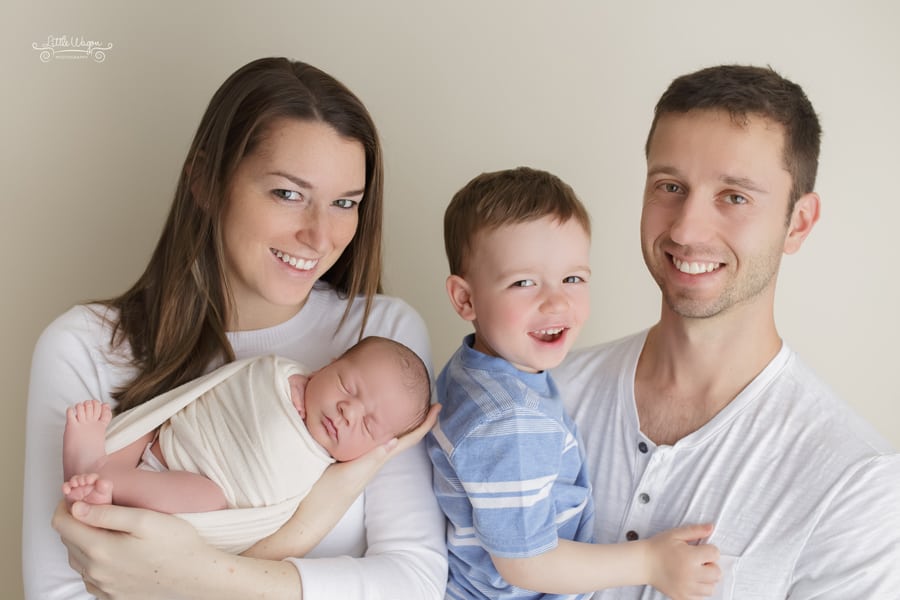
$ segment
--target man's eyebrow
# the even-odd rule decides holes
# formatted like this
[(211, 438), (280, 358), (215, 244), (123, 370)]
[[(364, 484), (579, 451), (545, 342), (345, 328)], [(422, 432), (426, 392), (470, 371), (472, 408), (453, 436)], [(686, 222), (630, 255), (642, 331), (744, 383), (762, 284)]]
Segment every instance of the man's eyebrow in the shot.
[(668, 175), (676, 177), (681, 177), (682, 175), (680, 171), (676, 167), (668, 165), (660, 165), (654, 167), (647, 172), (647, 176), (648, 178), (659, 175)]
[[(273, 171), (268, 173), (268, 175), (273, 175), (287, 179), (299, 187), (305, 189), (314, 190), (315, 186), (311, 183), (299, 177), (282, 171)], [(347, 197), (360, 196), (365, 193), (365, 188), (361, 189), (348, 191), (340, 195)]]
[(742, 177), (728, 176), (726, 175), (721, 177), (721, 181), (727, 185), (741, 187), (755, 192), (768, 193), (768, 191), (752, 180), (748, 178)]
[[(725, 175), (721, 175), (719, 180), (726, 185), (740, 187), (751, 191), (763, 193), (768, 193), (768, 191), (762, 187), (752, 179), (744, 177)], [(647, 174), (648, 178), (659, 175), (667, 175), (679, 178), (683, 177), (682, 174), (676, 167), (668, 165), (659, 165), (649, 170)]]

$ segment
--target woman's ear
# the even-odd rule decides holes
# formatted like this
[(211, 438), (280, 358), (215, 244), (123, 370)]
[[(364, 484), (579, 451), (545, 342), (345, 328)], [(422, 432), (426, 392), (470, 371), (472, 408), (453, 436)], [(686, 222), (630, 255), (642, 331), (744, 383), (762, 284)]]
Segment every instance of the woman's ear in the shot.
[(472, 321), (476, 318), (471, 289), (469, 284), (463, 277), (456, 275), (450, 275), (446, 281), (446, 289), (452, 305), (454, 309), (460, 317), (467, 321)]
[(789, 223), (783, 249), (785, 254), (792, 254), (798, 251), (820, 216), (820, 199), (818, 194), (810, 192), (800, 197), (795, 203)]

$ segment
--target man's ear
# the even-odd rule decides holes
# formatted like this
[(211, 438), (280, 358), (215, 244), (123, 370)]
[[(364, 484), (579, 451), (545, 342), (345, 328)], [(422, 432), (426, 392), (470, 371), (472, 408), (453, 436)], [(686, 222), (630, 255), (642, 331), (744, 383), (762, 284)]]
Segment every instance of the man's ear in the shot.
[(810, 192), (800, 197), (795, 203), (790, 220), (784, 244), (784, 254), (792, 254), (797, 252), (819, 218), (820, 214), (820, 199), (817, 193)]
[(458, 313), (460, 317), (467, 321), (472, 321), (476, 318), (470, 286), (468, 282), (463, 278), (457, 275), (450, 275), (446, 281), (446, 289), (454, 310)]

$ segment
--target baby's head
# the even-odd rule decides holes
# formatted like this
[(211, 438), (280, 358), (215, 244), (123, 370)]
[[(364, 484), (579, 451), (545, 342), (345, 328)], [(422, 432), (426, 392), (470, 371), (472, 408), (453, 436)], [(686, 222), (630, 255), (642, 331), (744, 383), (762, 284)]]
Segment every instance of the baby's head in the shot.
[(373, 336), (362, 339), (334, 361), (311, 375), (305, 390), (306, 425), (312, 436), (337, 461), (351, 460), (377, 447), (418, 427), (424, 420), (431, 403), (431, 384), (427, 368), (418, 355), (403, 344), (386, 338)]
[(569, 350), (589, 313), (588, 283), (589, 278), (590, 220), (588, 213), (570, 186), (548, 172), (521, 167), (516, 169), (481, 174), (464, 186), (451, 200), (444, 217), (444, 240), (451, 274), (447, 281), (447, 290), (454, 308), (462, 318), (473, 322), (475, 330), (475, 349), (489, 355), (502, 357), (522, 371), (536, 372), (556, 366)]

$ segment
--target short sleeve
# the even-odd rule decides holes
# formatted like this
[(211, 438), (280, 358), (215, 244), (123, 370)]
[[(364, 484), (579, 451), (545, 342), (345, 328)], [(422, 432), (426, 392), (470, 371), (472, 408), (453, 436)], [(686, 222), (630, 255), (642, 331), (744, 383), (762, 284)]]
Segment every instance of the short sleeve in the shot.
[(893, 454), (873, 458), (854, 473), (848, 475), (827, 506), (823, 506), (819, 521), (798, 559), (789, 596), (795, 600), (835, 600), (847, 598), (895, 598), (900, 584), (900, 455)]
[(522, 407), (506, 412), (479, 424), (458, 443), (449, 459), (471, 506), (474, 530), (481, 544), (492, 555), (511, 558), (533, 556), (556, 547), (558, 537), (553, 489), (558, 474), (567, 435), (557, 422), (541, 413)]

